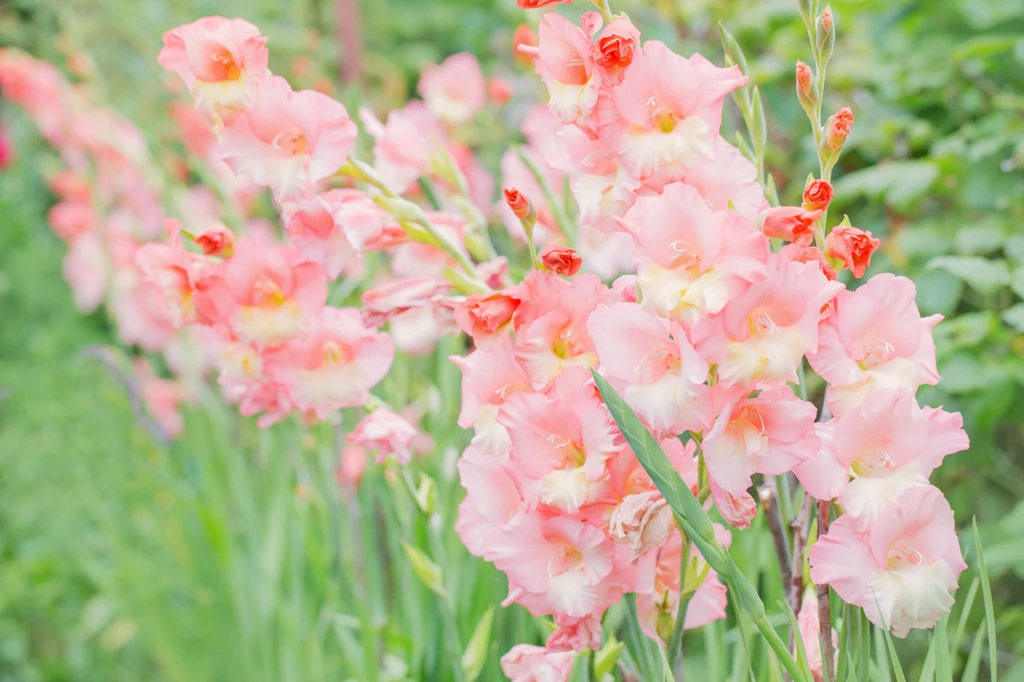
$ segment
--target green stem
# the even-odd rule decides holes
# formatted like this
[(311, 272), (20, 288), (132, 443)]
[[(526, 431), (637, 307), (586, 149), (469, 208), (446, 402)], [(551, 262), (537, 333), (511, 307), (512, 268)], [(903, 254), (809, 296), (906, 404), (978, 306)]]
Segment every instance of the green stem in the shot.
[(594, 0), (594, 3), (599, 9), (605, 22), (609, 24), (615, 19), (611, 11), (609, 0)]
[(680, 530), (682, 541), (680, 568), (679, 589), (677, 613), (671, 639), (668, 645), (670, 668), (675, 672), (677, 663), (681, 661), (683, 633), (687, 608), (693, 593), (686, 592), (686, 578), (688, 570), (690, 551), (690, 543), (684, 533)]

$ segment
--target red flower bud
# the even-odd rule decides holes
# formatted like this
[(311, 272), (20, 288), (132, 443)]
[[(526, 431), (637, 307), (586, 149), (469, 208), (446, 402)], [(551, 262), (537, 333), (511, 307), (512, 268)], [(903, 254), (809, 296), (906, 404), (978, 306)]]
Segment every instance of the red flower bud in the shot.
[(504, 188), (504, 195), (506, 202), (511, 209), (514, 215), (521, 221), (532, 222), (536, 220), (536, 213), (531, 203), (526, 195), (520, 192), (515, 188)]
[(817, 179), (811, 182), (804, 190), (802, 202), (802, 207), (808, 211), (812, 211), (820, 209), (826, 209), (832, 201), (834, 194), (832, 185), (828, 181)]
[(834, 151), (841, 149), (845, 141), (851, 130), (854, 119), (851, 109), (847, 107), (843, 107), (835, 114), (829, 118), (826, 124), (826, 132), (825, 139), (829, 148)]
[(562, 3), (567, 4), (572, 4), (572, 0), (517, 0), (517, 7), (524, 9), (535, 9), (544, 7), (550, 5)]
[(199, 235), (195, 237), (195, 242), (201, 249), (205, 255), (212, 256), (230, 256), (233, 251), (234, 243), (233, 233), (228, 228), (221, 224), (217, 223)]
[(541, 261), (548, 270), (560, 275), (572, 276), (578, 272), (581, 266), (582, 262), (575, 250), (564, 246), (555, 242), (549, 242), (542, 250), (539, 255)]
[(632, 63), (640, 32), (627, 18), (621, 17), (612, 21), (603, 31), (596, 42), (596, 49), (595, 62), (604, 73), (610, 85), (617, 85), (623, 78), (627, 67)]
[(800, 207), (783, 206), (769, 209), (765, 215), (762, 231), (768, 238), (777, 238), (804, 246), (810, 245), (814, 239), (814, 228), (813, 224), (822, 214), (821, 210), (808, 211)]
[(854, 227), (839, 225), (833, 229), (826, 239), (825, 244), (825, 252), (828, 257), (840, 262), (851, 271), (856, 278), (862, 277), (866, 269), (870, 264), (871, 256), (880, 244), (880, 240), (873, 237), (872, 233)]

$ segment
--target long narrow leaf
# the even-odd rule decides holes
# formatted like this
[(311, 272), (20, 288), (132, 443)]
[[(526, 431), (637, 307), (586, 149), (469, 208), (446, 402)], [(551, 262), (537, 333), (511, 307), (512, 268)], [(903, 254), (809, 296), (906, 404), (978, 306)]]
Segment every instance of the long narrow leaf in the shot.
[(991, 682), (996, 682), (998, 675), (996, 627), (991, 586), (977, 525), (976, 517), (973, 521), (973, 534), (978, 555), (979, 567), (979, 572), (981, 579), (983, 597), (985, 608), (989, 655), (990, 677)]
[(604, 378), (592, 369), (592, 375), (613, 418), (637, 457), (675, 514), (688, 538), (695, 544), (708, 563), (726, 582), (742, 608), (747, 613), (789, 674), (797, 681), (808, 679), (778, 634), (768, 621), (763, 601), (727, 551), (717, 542), (710, 518), (648, 430), (633, 411)]

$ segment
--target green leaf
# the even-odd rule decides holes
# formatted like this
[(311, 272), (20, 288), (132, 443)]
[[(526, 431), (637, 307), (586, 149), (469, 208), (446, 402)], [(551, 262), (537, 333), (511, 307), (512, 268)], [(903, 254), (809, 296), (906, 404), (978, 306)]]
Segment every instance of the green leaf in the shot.
[(913, 278), (917, 291), (917, 303), (922, 314), (927, 315), (936, 314), (951, 315), (956, 309), (964, 290), (964, 284), (961, 279), (943, 270), (929, 270), (916, 274)]
[(992, 293), (1004, 286), (1009, 285), (1011, 281), (1009, 268), (1004, 260), (990, 259), (974, 256), (940, 256), (930, 260), (926, 267), (930, 269), (941, 268), (960, 278), (967, 284), (981, 293)]
[(430, 589), (443, 598), (447, 598), (447, 593), (444, 589), (441, 570), (423, 551), (403, 541), (402, 546), (409, 558), (413, 569), (419, 579)]
[(465, 649), (460, 663), (466, 682), (473, 682), (479, 677), (485, 664), (490, 643), (491, 633), (495, 612), (495, 608), (492, 604), (478, 622)]
[(992, 592), (984, 554), (978, 531), (977, 521), (975, 517), (972, 521), (973, 534), (978, 555), (979, 573), (981, 578), (983, 598), (985, 609), (988, 643), (990, 656), (989, 661), (991, 682), (996, 682), (998, 674), (996, 629)]
[(993, 222), (983, 222), (974, 225), (964, 226), (957, 230), (955, 240), (957, 250), (962, 253), (972, 255), (989, 255), (999, 250), (1006, 240), (1006, 233), (1001, 224)]
[(1003, 311), (1002, 316), (1003, 321), (1012, 328), (1019, 333), (1024, 333), (1024, 303), (1018, 303)]
[[(715, 538), (713, 525), (710, 518), (648, 430), (633, 411), (603, 377), (592, 369), (592, 376), (613, 418), (638, 459), (673, 511), (686, 536), (696, 545), (706, 561), (723, 578), (741, 606), (757, 627), (763, 638), (795, 681), (808, 680), (785, 644), (768, 620), (763, 602), (749, 581), (739, 568), (728, 551), (721, 547)], [(659, 650), (664, 657), (664, 650), (659, 646)]]
[(696, 535), (691, 538), (698, 547), (707, 562), (720, 574), (725, 574), (729, 571), (716, 540), (711, 519), (666, 456), (657, 442), (637, 416), (604, 378), (592, 369), (593, 377), (612, 416), (637, 458), (665, 499), (684, 525), (690, 527)]
[(906, 678), (898, 658), (890, 632), (886, 629), (884, 633), (888, 654), (897, 682), (906, 682)]
[(836, 196), (865, 196), (882, 199), (886, 204), (903, 211), (909, 210), (919, 200), (924, 197), (939, 175), (939, 168), (934, 162), (926, 160), (896, 161), (866, 168), (845, 175), (835, 183)]
[(620, 653), (625, 643), (617, 641), (612, 635), (601, 649), (596, 652), (595, 657), (594, 673), (597, 681), (603, 680), (605, 676), (610, 674), (614, 668)]
[(952, 666), (949, 647), (947, 627), (948, 623), (948, 615), (939, 620), (933, 636), (933, 644), (936, 649), (936, 673), (938, 682), (953, 682), (952, 671)]

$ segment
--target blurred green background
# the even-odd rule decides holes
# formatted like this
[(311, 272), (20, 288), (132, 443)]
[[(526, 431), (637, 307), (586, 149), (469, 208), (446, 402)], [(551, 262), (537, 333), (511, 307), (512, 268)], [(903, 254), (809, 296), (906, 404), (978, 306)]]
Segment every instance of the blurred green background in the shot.
[[(363, 513), (331, 491), (335, 450), (288, 452), (294, 466), (287, 476), (262, 454), (289, 448), (274, 441), (289, 434), (257, 435), (212, 402), (189, 416), (188, 436), (170, 448), (155, 443), (139, 423), (129, 395), (116, 376), (82, 350), (115, 341), (104, 315), (79, 316), (59, 271), (64, 247), (45, 225), (44, 213), (53, 200), (39, 178), (38, 159), (48, 153), (18, 109), (0, 101), (0, 120), (14, 140), (16, 160), (0, 174), (0, 682), (79, 680), (176, 680), (437, 679), (443, 642), (431, 624), (433, 598), (410, 574), (397, 541), (412, 534), (431, 550), (451, 553), (466, 602), (455, 606), (458, 629), (466, 640), (488, 606), (504, 597), (499, 575), (464, 554), (450, 534), (438, 542), (407, 501), (386, 512), (378, 495), (401, 496), (401, 484), (374, 473), (359, 494)], [(832, 4), (839, 36), (828, 77), (827, 111), (850, 105), (857, 120), (837, 171), (835, 212), (884, 240), (871, 271), (892, 270), (914, 278), (923, 314), (944, 313), (936, 338), (942, 384), (919, 394), (921, 401), (963, 412), (972, 449), (949, 458), (935, 475), (966, 529), (976, 515), (995, 589), (1001, 680), (1024, 680), (1024, 301), (1024, 4), (1019, 0), (838, 0)], [(8, 0), (0, 5), (0, 45), (14, 45), (63, 65), (70, 54), (86, 53), (89, 86), (148, 135), (158, 159), (167, 122), (167, 80), (155, 62), (163, 30), (208, 14), (239, 16), (258, 24), (270, 39), (273, 69), (303, 88), (330, 81), (346, 103), (366, 99), (380, 111), (399, 105), (413, 92), (419, 68), (460, 50), (476, 52), (488, 73), (529, 81), (511, 62), (511, 36), (516, 24), (531, 19), (510, 0), (352, 0), (358, 14), (339, 18), (336, 0)], [(722, 61), (716, 24), (721, 20), (744, 47), (753, 78), (765, 92), (771, 133), (768, 164), (787, 204), (795, 201), (816, 158), (804, 115), (793, 95), (793, 63), (810, 57), (794, 0), (614, 0), (649, 37)], [(514, 642), (543, 636), (520, 609), (502, 611), (484, 680), (501, 679), (494, 660)], [(217, 486), (250, 465), (227, 455), (238, 450), (254, 458), (250, 490), (233, 490), (229, 499), (210, 499)], [(920, 673), (926, 640), (913, 636), (899, 646), (907, 668)], [(358, 549), (380, 528), (394, 563)], [(377, 578), (399, 587), (376, 603), (361, 598)], [(336, 565), (331, 542), (343, 538), (353, 565)], [(441, 486), (445, 518), (452, 519), (458, 490)], [(434, 359), (443, 381), (458, 382), (441, 349)], [(339, 23), (360, 38), (358, 49), (339, 46)], [(460, 442), (450, 427), (433, 432), (440, 448)], [(451, 424), (451, 389), (435, 424)], [(312, 488), (307, 501), (293, 495), (295, 483)], [(973, 633), (982, 616), (975, 610), (963, 623)], [(502, 142), (495, 139), (481, 156), (495, 159)], [(970, 564), (974, 558), (969, 531), (962, 536)], [(975, 573), (961, 578), (961, 600)]]

